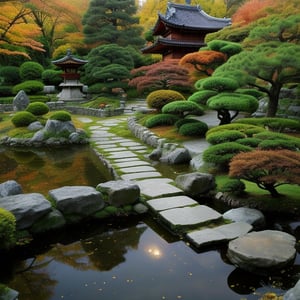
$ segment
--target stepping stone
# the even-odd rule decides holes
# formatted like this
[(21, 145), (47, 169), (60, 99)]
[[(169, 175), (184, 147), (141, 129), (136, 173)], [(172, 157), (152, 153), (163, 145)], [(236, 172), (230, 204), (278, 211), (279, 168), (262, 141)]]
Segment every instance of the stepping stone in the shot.
[(97, 143), (95, 144), (99, 147), (97, 148), (106, 149), (114, 149), (116, 146), (116, 144), (107, 144), (103, 145), (99, 143)]
[(251, 231), (254, 228), (250, 224), (241, 222), (234, 223), (223, 225), (213, 228), (208, 228), (191, 232), (187, 234), (187, 238), (190, 240), (193, 245), (199, 248), (202, 247), (222, 242), (229, 241), (244, 235)]
[(137, 173), (125, 174), (121, 175), (121, 178), (124, 180), (135, 180), (149, 178), (161, 177), (162, 175), (158, 172), (140, 172), (142, 173)]
[(121, 142), (120, 145), (123, 146), (128, 146), (126, 147), (133, 146), (139, 146), (142, 144), (140, 143), (131, 141), (129, 142)]
[(103, 148), (103, 151), (106, 152), (115, 152), (124, 151), (128, 149), (124, 147), (118, 147), (114, 146), (116, 147), (107, 148)]
[(157, 170), (154, 167), (150, 166), (138, 166), (136, 167), (131, 167), (123, 168), (118, 171), (120, 171), (127, 174), (129, 173), (133, 173), (148, 172), (153, 172), (151, 171), (155, 172)]
[(209, 207), (204, 205), (198, 205), (191, 207), (175, 208), (159, 212), (159, 216), (172, 228), (175, 230), (177, 226), (178, 227), (193, 226), (197, 225), (198, 226), (206, 224), (212, 222), (216, 221), (222, 218), (221, 214)]
[(183, 191), (175, 186), (170, 184), (174, 181), (173, 180), (166, 178), (155, 178), (151, 179), (148, 179), (140, 181), (137, 182), (141, 190), (141, 194), (149, 198), (156, 198), (158, 197), (182, 195)]
[(145, 149), (146, 151), (147, 147), (145, 146), (129, 146), (131, 147), (127, 147), (131, 150), (144, 150)]
[(156, 211), (160, 211), (173, 208), (180, 207), (196, 205), (198, 205), (198, 202), (187, 196), (181, 195), (183, 196), (178, 196), (168, 197), (158, 198), (147, 201), (147, 205), (149, 205), (152, 209)]
[(262, 231), (249, 233), (230, 242), (228, 247), (227, 256), (234, 265), (244, 270), (256, 273), (263, 273), (267, 270), (280, 269), (289, 265), (294, 259), (297, 252), (295, 247), (296, 243), (295, 237), (287, 233), (273, 230), (266, 230)]
[(117, 163), (129, 162), (134, 161), (140, 161), (138, 157), (132, 157), (130, 158), (125, 158), (115, 159), (114, 162)]
[(124, 162), (116, 163), (114, 166), (117, 168), (131, 167), (140, 166), (147, 166), (151, 164), (149, 162), (141, 161), (126, 161)]
[(79, 119), (78, 117), (78, 120), (84, 123), (88, 123), (92, 122), (92, 119), (84, 117), (80, 117)]
[(105, 140), (97, 141), (98, 142), (95, 144), (99, 145), (97, 144), (103, 145), (107, 145), (111, 144), (116, 145), (117, 144), (116, 141), (109, 139)]
[(136, 157), (138, 156), (134, 153), (130, 151), (119, 151), (117, 152), (112, 153), (114, 154), (109, 155), (109, 159), (127, 158), (130, 157)]

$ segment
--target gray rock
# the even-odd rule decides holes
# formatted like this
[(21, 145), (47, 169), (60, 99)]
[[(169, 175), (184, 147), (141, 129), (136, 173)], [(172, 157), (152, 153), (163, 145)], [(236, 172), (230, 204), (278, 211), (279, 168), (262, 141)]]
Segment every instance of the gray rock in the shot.
[(219, 226), (212, 228), (207, 228), (200, 230), (193, 231), (187, 234), (187, 238), (192, 242), (192, 244), (199, 248), (202, 247), (222, 242), (229, 241), (236, 238), (244, 235), (251, 231), (253, 227), (249, 224), (241, 222), (233, 223)]
[(46, 138), (46, 132), (44, 130), (40, 130), (36, 132), (35, 133), (31, 139), (30, 138), (31, 142), (41, 142), (45, 140)]
[(14, 195), (21, 194), (23, 193), (22, 188), (20, 184), (13, 180), (10, 180), (0, 184), (0, 197), (4, 197)]
[(300, 280), (299, 280), (296, 285), (285, 293), (283, 297), (283, 300), (299, 300), (300, 298)]
[(56, 209), (52, 209), (48, 214), (44, 216), (36, 222), (33, 225), (30, 229), (30, 232), (35, 233), (41, 233), (56, 229), (61, 228), (66, 224), (66, 221), (63, 215), (60, 211)]
[(35, 193), (30, 193), (28, 194), (22, 194), (9, 196), (0, 198), (0, 207), (1, 207), (13, 213), (16, 219), (16, 223), (17, 229), (24, 229), (28, 228), (33, 224), (39, 219), (51, 211), (51, 205), (49, 201), (41, 194)]
[(134, 182), (127, 180), (118, 180), (114, 181), (109, 181), (104, 183), (100, 183), (96, 188), (98, 190), (104, 195), (108, 196), (108, 202), (112, 205), (117, 207), (135, 203), (139, 198), (140, 196), (140, 189), (138, 185)]
[(37, 122), (34, 122), (28, 125), (27, 129), (30, 131), (33, 131), (34, 132), (42, 129), (43, 127), (43, 126), (39, 121), (35, 121)]
[(21, 90), (20, 90), (14, 98), (13, 101), (13, 107), (14, 111), (21, 111), (25, 110), (28, 105), (30, 102), (30, 101), (25, 91)]
[(213, 175), (204, 173), (196, 172), (192, 172), (194, 173), (190, 173), (177, 176), (175, 180), (176, 185), (184, 191), (187, 195), (192, 196), (198, 196), (202, 194), (204, 194), (214, 189), (216, 185), (215, 183), (215, 179)]
[(86, 186), (65, 186), (60, 188), (54, 189), (49, 191), (49, 196), (52, 198), (56, 205), (56, 208), (64, 214), (72, 214), (77, 215), (83, 217), (89, 216), (96, 212), (100, 210), (104, 207), (104, 201), (101, 193), (92, 187)]
[(145, 205), (141, 203), (138, 203), (133, 206), (133, 210), (138, 214), (143, 214), (147, 212), (148, 210), (147, 206), (145, 206)]
[(164, 163), (173, 164), (180, 164), (187, 163), (192, 159), (188, 150), (184, 148), (177, 148), (171, 151), (166, 154), (162, 153), (162, 155), (159, 160)]
[(238, 207), (240, 208), (231, 209), (226, 212), (223, 214), (223, 218), (228, 219), (234, 222), (244, 222), (250, 224), (255, 228), (261, 228), (265, 226), (265, 218), (261, 211), (260, 211), (256, 209), (244, 207)]
[(291, 235), (284, 232), (271, 230), (264, 230), (266, 231), (252, 232), (229, 242), (227, 256), (234, 265), (244, 270), (256, 273), (263, 273), (267, 270), (280, 269), (285, 267), (292, 263), (296, 255), (296, 248), (295, 250), (296, 239)]
[(45, 125), (44, 129), (48, 134), (53, 135), (58, 135), (62, 133), (67, 133), (71, 134), (72, 132), (76, 132), (76, 129), (72, 121), (64, 121), (54, 120), (48, 119)]

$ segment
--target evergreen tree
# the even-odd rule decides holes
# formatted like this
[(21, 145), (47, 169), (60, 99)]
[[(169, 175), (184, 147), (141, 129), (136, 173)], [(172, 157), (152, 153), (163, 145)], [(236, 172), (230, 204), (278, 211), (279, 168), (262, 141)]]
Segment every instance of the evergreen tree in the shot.
[(142, 28), (138, 25), (139, 19), (135, 16), (137, 9), (134, 0), (92, 0), (88, 10), (83, 18), (85, 41), (88, 44), (93, 46), (97, 45), (114, 43), (120, 46), (125, 46), (129, 45), (137, 47), (142, 47), (145, 41), (141, 38)]

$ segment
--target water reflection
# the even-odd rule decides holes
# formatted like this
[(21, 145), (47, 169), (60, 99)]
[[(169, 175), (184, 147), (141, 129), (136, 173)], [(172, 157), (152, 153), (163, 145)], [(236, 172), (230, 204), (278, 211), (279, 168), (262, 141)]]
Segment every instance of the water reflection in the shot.
[(37, 192), (45, 194), (51, 189), (69, 185), (85, 185), (96, 186), (97, 184), (112, 179), (109, 173), (99, 160), (93, 150), (88, 146), (79, 146), (59, 149), (36, 149), (32, 150), (12, 149), (0, 149), (0, 162), (1, 166), (0, 173), (0, 182), (15, 179), (21, 184), (23, 191), (27, 193), (32, 192)]

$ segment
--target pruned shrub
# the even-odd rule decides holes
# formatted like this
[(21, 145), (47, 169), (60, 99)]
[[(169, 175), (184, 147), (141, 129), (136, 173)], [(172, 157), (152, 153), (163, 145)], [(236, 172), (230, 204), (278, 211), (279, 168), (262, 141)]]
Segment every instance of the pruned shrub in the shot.
[(190, 123), (199, 122), (198, 120), (191, 118), (182, 118), (184, 119), (180, 119), (174, 124), (177, 129), (179, 129), (182, 125)]
[(255, 134), (267, 131), (263, 128), (258, 126), (247, 124), (243, 124), (236, 122), (237, 123), (226, 124), (219, 126), (214, 127), (208, 130), (207, 135), (207, 136), (211, 134), (211, 133), (218, 132), (226, 130), (237, 130), (241, 132), (246, 134), (247, 137), (251, 137)]
[(251, 149), (253, 148), (234, 142), (227, 142), (229, 143), (224, 143), (211, 146), (204, 151), (203, 153), (203, 157), (202, 157), (204, 162), (211, 163), (218, 167), (222, 169), (227, 169), (230, 161), (235, 155), (241, 152), (248, 152), (254, 149)]
[(208, 99), (213, 96), (217, 95), (217, 93), (216, 91), (208, 90), (201, 90), (196, 92), (187, 99), (189, 101), (191, 101), (201, 105), (205, 105)]
[(259, 126), (266, 127), (273, 131), (280, 132), (282, 132), (286, 130), (300, 130), (300, 124), (299, 120), (283, 118), (276, 118), (262, 117), (260, 118), (247, 118), (241, 119), (240, 118), (239, 123), (248, 124)]
[(245, 134), (237, 130), (222, 130), (224, 131), (215, 132), (207, 135), (206, 138), (206, 139), (209, 143), (214, 145), (217, 144), (228, 142), (232, 142), (239, 139), (245, 138), (246, 136)]
[(23, 82), (14, 86), (13, 89), (13, 93), (16, 94), (21, 90), (24, 90), (25, 93), (30, 95), (31, 94), (37, 94), (42, 92), (44, 87), (44, 85), (42, 82), (35, 80), (29, 80), (24, 82)]
[(204, 137), (208, 129), (208, 125), (205, 123), (201, 121), (197, 121), (197, 122), (188, 123), (184, 124), (179, 128), (179, 132), (181, 135), (188, 136), (199, 136)]
[(296, 148), (300, 148), (300, 138), (281, 133), (277, 133), (269, 131), (266, 130), (266, 131), (259, 133), (255, 134), (254, 137), (263, 140), (279, 140), (292, 141), (298, 147)]
[(236, 195), (240, 195), (244, 193), (246, 188), (245, 183), (238, 179), (228, 179), (219, 189), (221, 192), (226, 193), (231, 193)]
[(21, 111), (19, 112), (18, 112), (13, 116), (11, 120), (15, 127), (25, 127), (34, 122), (37, 120), (37, 117), (31, 113), (27, 111)]
[(34, 80), (38, 80), (42, 78), (42, 74), (44, 70), (43, 66), (40, 64), (36, 62), (30, 61), (26, 61), (28, 62), (25, 62), (20, 66), (19, 71), (20, 76), (23, 81)]
[(195, 85), (196, 88), (201, 89), (210, 90), (218, 92), (229, 91), (233, 91), (239, 88), (239, 85), (237, 81), (233, 79), (229, 78), (213, 76), (203, 79), (202, 79), (196, 82)]
[(298, 142), (298, 146), (296, 142), (295, 142), (291, 140), (275, 139), (277, 140), (264, 140), (262, 141), (258, 144), (258, 148), (262, 150), (275, 150), (286, 149), (290, 150), (295, 151), (299, 150), (299, 144)]
[(56, 86), (60, 84), (62, 82), (62, 78), (61, 76), (62, 72), (60, 71), (49, 69), (44, 71), (43, 70), (42, 76), (42, 80), (45, 85), (52, 85)]
[(236, 140), (235, 142), (239, 143), (240, 144), (245, 145), (250, 147), (255, 148), (258, 146), (261, 141), (260, 139), (251, 137), (247, 137), (249, 138), (244, 138)]
[(15, 245), (16, 241), (16, 220), (14, 215), (10, 212), (2, 208), (0, 208), (0, 248), (3, 249), (8, 249)]
[(2, 84), (5, 85), (10, 85), (12, 86), (19, 83), (21, 80), (19, 73), (19, 68), (14, 66), (1, 66), (0, 73), (0, 77), (1, 77), (3, 81)]
[(50, 119), (54, 120), (63, 121), (61, 122), (71, 121), (71, 114), (69, 112), (65, 111), (57, 111), (53, 113), (50, 117)]
[(236, 90), (237, 93), (250, 95), (258, 99), (264, 96), (265, 94), (262, 92), (258, 90), (253, 88), (254, 89), (252, 89), (241, 88)]
[(41, 102), (32, 102), (34, 103), (30, 103), (27, 107), (26, 110), (34, 115), (39, 116), (41, 116), (49, 112), (49, 108), (45, 103)]
[(146, 120), (145, 122), (145, 126), (149, 128), (155, 127), (155, 126), (174, 125), (177, 120), (178, 122), (179, 118), (179, 117), (175, 115), (169, 114), (156, 114), (158, 115), (154, 115)]
[(182, 117), (183, 117), (190, 114), (193, 115), (203, 115), (204, 111), (199, 105), (193, 102), (184, 100), (185, 101), (178, 101), (172, 102), (167, 104), (162, 107), (162, 111), (163, 113), (174, 114), (178, 115)]
[(176, 91), (172, 90), (157, 90), (152, 92), (147, 96), (146, 100), (148, 107), (156, 109), (159, 111), (161, 110), (163, 106), (169, 103), (174, 101), (185, 100), (185, 97), (180, 93)]
[(0, 96), (3, 97), (9, 96), (13, 95), (12, 88), (12, 86), (7, 86), (3, 85), (1, 86), (0, 87)]

